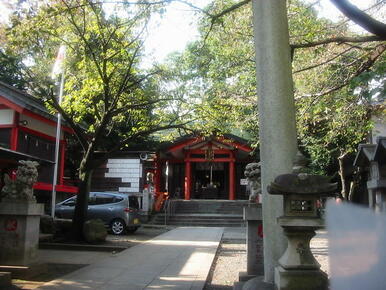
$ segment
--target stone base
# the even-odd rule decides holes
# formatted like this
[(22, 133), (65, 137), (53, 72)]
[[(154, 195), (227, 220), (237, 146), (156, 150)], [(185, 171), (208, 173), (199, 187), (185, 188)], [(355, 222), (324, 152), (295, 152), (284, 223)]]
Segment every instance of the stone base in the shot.
[(5, 266), (1, 265), (0, 268), (0, 272), (10, 272), (12, 276), (13, 279), (21, 279), (25, 280), (43, 273), (48, 271), (48, 265), (46, 264), (33, 264), (29, 266)]
[(258, 275), (253, 275), (249, 274), (246, 272), (239, 272), (239, 281), (241, 282), (245, 282), (256, 277)]
[(10, 286), (12, 285), (11, 282), (11, 273), (9, 272), (0, 272), (0, 289), (5, 289), (5, 288)]
[(274, 286), (273, 284), (264, 282), (264, 277), (262, 276), (257, 276), (259, 277), (255, 277), (245, 282), (238, 282), (234, 283), (233, 290), (274, 290)]
[(279, 266), (275, 268), (275, 285), (278, 290), (324, 290), (328, 289), (328, 279), (327, 275), (323, 272), (319, 270), (285, 270), (283, 267)]
[(0, 265), (17, 266), (28, 266), (37, 262), (37, 254), (39, 235), (39, 224), (40, 216), (43, 212), (43, 204), (31, 203), (7, 203), (2, 201), (0, 204)]
[(274, 290), (274, 286), (273, 284), (264, 282), (264, 277), (262, 276), (258, 276), (260, 277), (256, 277), (244, 283), (242, 290)]
[(246, 282), (235, 282), (233, 286), (233, 290), (242, 290), (242, 288), (245, 283)]

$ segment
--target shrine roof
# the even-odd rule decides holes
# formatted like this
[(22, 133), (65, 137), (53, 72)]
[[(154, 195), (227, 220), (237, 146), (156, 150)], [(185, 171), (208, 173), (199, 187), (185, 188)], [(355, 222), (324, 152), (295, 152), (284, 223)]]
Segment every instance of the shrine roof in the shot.
[(12, 86), (7, 84), (0, 81), (0, 96), (21, 107), (32, 111), (36, 113), (49, 119), (56, 120), (56, 116), (49, 113), (44, 104), (41, 100), (27, 93), (15, 88)]
[[(49, 112), (45, 106), (43, 101), (25, 92), (5, 83), (0, 81), (0, 103), (20, 113), (27, 113), (26, 111), (30, 112), (34, 115), (49, 121), (53, 126), (57, 121), (57, 116)], [(64, 124), (63, 127), (69, 127)]]
[(358, 148), (358, 152), (355, 158), (353, 165), (356, 166), (366, 166), (371, 161), (373, 161), (373, 156), (376, 148), (376, 144), (359, 144)]
[(230, 151), (234, 151), (245, 158), (253, 150), (249, 145), (247, 140), (231, 134), (225, 134), (221, 136), (211, 136), (189, 135), (183, 136), (171, 142), (164, 143), (160, 146), (158, 151), (159, 155), (163, 158), (175, 158), (180, 159), (184, 157), (184, 152), (191, 150), (206, 150), (208, 146), (215, 150)]

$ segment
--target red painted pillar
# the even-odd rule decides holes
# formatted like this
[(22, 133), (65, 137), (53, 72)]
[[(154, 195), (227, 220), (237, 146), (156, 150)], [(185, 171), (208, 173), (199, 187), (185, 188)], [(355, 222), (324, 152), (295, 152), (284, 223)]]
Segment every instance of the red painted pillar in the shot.
[(229, 200), (235, 200), (235, 163), (233, 160), (229, 162)]
[(156, 162), (156, 167), (154, 179), (154, 190), (156, 194), (160, 192), (161, 192), (161, 183), (162, 169), (162, 165), (161, 161), (157, 159)]
[(185, 193), (185, 200), (190, 200), (191, 196), (191, 163), (190, 161), (186, 161), (185, 164), (185, 181), (184, 185)]
[(17, 151), (18, 138), (19, 124), (19, 113), (15, 112), (14, 111), (14, 115), (13, 126), (11, 131), (10, 144), (10, 149), (16, 151)]

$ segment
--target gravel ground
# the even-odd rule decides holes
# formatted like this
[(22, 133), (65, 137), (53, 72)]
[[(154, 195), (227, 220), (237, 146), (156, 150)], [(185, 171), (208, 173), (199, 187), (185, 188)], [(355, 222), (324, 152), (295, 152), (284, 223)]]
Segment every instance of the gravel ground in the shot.
[(204, 290), (228, 290), (233, 289), (234, 282), (238, 281), (239, 272), (246, 271), (246, 251), (245, 228), (225, 228), (224, 233), (210, 272)]
[(316, 259), (319, 263), (321, 266), (321, 270), (330, 275), (329, 263), (328, 248), (328, 244), (327, 233), (325, 230), (321, 230), (319, 231), (318, 231), (316, 236), (312, 239), (310, 245), (311, 245), (311, 249)]
[[(224, 235), (214, 261), (205, 286), (204, 290), (228, 290), (233, 289), (233, 284), (238, 281), (240, 271), (246, 271), (246, 262), (245, 229), (240, 229), (240, 233), (232, 235), (232, 228), (225, 228)], [(311, 248), (314, 255), (317, 260), (321, 265), (321, 269), (329, 275), (328, 244), (326, 231), (318, 231), (317, 235), (311, 240)], [(236, 231), (234, 228), (233, 233)]]

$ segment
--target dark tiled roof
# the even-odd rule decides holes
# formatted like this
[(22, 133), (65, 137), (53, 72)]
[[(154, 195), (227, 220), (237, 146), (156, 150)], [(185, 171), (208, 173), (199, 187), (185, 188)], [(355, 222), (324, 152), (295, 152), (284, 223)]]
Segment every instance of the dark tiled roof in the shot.
[(0, 95), (8, 100), (13, 103), (21, 107), (33, 112), (46, 118), (55, 121), (57, 120), (56, 116), (49, 113), (44, 104), (41, 100), (27, 93), (13, 87), (5, 83), (0, 82)]

